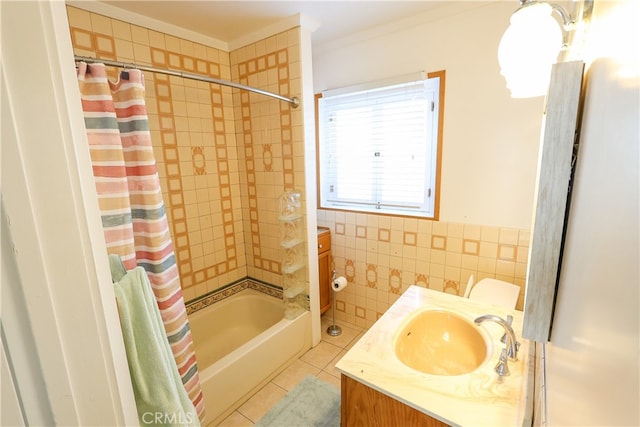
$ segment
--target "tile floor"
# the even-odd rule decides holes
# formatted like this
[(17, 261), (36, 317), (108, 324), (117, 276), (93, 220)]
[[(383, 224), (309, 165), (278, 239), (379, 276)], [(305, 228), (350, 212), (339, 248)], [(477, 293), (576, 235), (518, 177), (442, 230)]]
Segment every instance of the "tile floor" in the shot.
[(273, 406), (291, 390), (307, 375), (311, 374), (328, 383), (333, 384), (340, 389), (340, 373), (333, 367), (337, 362), (347, 351), (364, 333), (364, 329), (351, 324), (340, 321), (335, 321), (342, 329), (342, 334), (336, 337), (329, 336), (326, 332), (327, 327), (332, 323), (331, 317), (326, 315), (322, 317), (322, 338), (319, 344), (304, 354), (260, 390), (252, 397), (218, 425), (220, 427), (237, 427), (252, 426)]

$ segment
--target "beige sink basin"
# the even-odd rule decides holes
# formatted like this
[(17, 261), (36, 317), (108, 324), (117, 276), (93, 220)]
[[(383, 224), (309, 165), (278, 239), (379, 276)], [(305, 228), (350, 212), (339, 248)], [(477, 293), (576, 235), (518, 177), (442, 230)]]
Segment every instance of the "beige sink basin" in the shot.
[(471, 372), (480, 366), (488, 356), (487, 342), (480, 329), (470, 321), (452, 312), (441, 310), (427, 310), (415, 315), (396, 337), (395, 352), (400, 361), (413, 369), (430, 374), (448, 376), (465, 374)]

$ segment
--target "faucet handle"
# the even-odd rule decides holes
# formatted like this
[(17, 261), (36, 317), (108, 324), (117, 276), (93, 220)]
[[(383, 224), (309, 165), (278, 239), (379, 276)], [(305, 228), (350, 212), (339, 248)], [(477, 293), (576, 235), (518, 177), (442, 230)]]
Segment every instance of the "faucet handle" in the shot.
[[(512, 352), (510, 347), (507, 351), (507, 355), (510, 359), (515, 360), (518, 351), (520, 346), (520, 343), (516, 340), (513, 347), (511, 347), (515, 350)], [(506, 321), (509, 326), (511, 326), (513, 321), (513, 316), (511, 315), (507, 315), (507, 317)], [(506, 343), (507, 341), (507, 336), (505, 332), (501, 338), (501, 343)]]
[(495, 367), (495, 372), (497, 372), (499, 376), (500, 377), (509, 376), (510, 374), (508, 366), (507, 357), (507, 349), (502, 349), (498, 364)]
[[(516, 360), (517, 358), (518, 351), (520, 347), (520, 343), (517, 341), (515, 341), (514, 346), (504, 350), (508, 351), (507, 352), (508, 357), (512, 360)], [(513, 348), (513, 352), (512, 350)]]
[[(513, 316), (511, 315), (507, 315), (506, 321), (509, 326), (512, 326), (513, 318)], [(503, 343), (506, 343), (507, 339), (507, 336), (505, 332), (501, 338), (501, 340), (499, 340)]]

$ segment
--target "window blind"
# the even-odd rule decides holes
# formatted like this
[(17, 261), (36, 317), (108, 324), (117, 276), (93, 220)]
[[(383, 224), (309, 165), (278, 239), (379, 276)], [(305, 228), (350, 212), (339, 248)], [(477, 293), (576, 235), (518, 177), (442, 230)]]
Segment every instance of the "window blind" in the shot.
[(437, 148), (438, 78), (319, 98), (319, 146), (321, 207), (346, 208), (363, 211), (408, 214), (428, 217), (433, 215)]

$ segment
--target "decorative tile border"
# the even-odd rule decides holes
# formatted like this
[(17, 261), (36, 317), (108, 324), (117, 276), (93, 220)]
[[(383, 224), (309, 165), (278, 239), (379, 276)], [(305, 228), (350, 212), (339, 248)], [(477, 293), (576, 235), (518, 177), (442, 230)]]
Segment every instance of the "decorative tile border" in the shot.
[(95, 42), (94, 33), (80, 28), (71, 27), (70, 29), (73, 45), (74, 46), (81, 49), (95, 50)]
[(261, 282), (251, 278), (246, 278), (237, 282), (188, 302), (186, 305), (188, 315), (189, 315), (234, 295), (246, 289), (252, 289), (266, 294), (272, 297), (280, 299), (283, 299), (282, 288), (280, 287)]
[(367, 264), (366, 274), (367, 286), (367, 287), (372, 288), (377, 288), (377, 280), (378, 276), (377, 269), (377, 265), (373, 264)]
[(479, 240), (469, 239), (463, 239), (462, 249), (462, 253), (468, 255), (479, 255), (480, 248), (480, 244), (481, 244)]
[(498, 259), (500, 260), (511, 261), (515, 262), (517, 259), (517, 246), (508, 244), (498, 244)]
[(415, 281), (415, 284), (422, 287), (427, 288), (429, 288), (429, 276), (424, 274), (417, 274)]
[[(283, 191), (295, 190), (294, 169), (293, 134), (290, 104), (280, 103), (277, 111), (269, 116), (280, 118), (276, 127), (279, 128), (279, 143), (275, 146), (271, 143), (270, 134), (265, 139), (266, 143), (260, 140), (261, 133), (265, 125), (264, 118), (261, 112), (265, 101), (253, 102), (250, 94), (242, 92), (240, 96), (240, 121), (245, 161), (246, 185), (248, 192), (248, 199), (250, 230), (250, 241), (245, 243), (251, 247), (254, 267), (278, 275), (282, 274), (282, 262), (272, 257), (278, 253), (264, 243), (269, 241), (264, 221), (265, 211), (260, 209), (259, 197), (261, 193), (258, 188), (265, 173), (282, 172)], [(270, 84), (269, 75), (276, 72), (279, 95), (289, 97), (289, 56), (288, 47), (236, 64), (239, 84), (251, 85), (251, 80), (266, 78)], [(281, 170), (276, 164), (275, 159), (281, 160)]]
[(402, 273), (397, 269), (391, 269), (389, 275), (389, 293), (399, 295), (402, 293)]
[(447, 236), (439, 235), (435, 235), (435, 234), (431, 236), (431, 247), (432, 249), (441, 250), (446, 250), (447, 246)]
[(191, 149), (192, 156), (193, 170), (194, 175), (203, 175), (207, 174), (206, 167), (206, 162), (204, 154), (204, 146), (192, 146)]
[(349, 283), (350, 282), (354, 282), (355, 280), (355, 273), (356, 271), (355, 264), (354, 260), (348, 259), (345, 262), (345, 275)]
[(450, 293), (455, 295), (459, 295), (460, 288), (459, 286), (459, 282), (452, 280), (445, 280), (444, 283), (443, 292), (448, 293)]
[(406, 245), (412, 246), (416, 246), (417, 244), (418, 237), (416, 232), (409, 232), (405, 231), (403, 235), (403, 243)]

